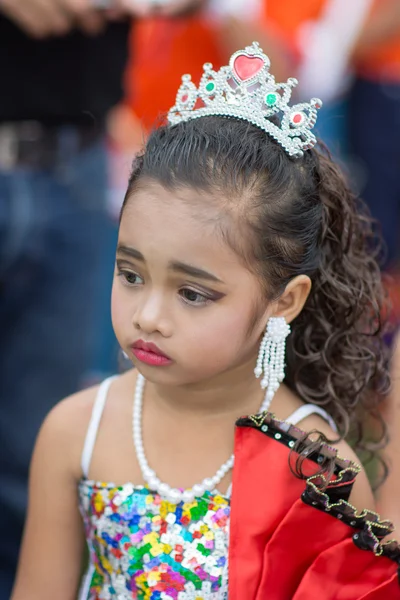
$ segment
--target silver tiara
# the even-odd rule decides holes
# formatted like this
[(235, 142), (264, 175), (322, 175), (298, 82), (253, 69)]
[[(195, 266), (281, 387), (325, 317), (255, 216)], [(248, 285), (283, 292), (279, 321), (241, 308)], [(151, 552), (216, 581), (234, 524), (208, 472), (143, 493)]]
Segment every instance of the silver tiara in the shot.
[[(276, 83), (274, 76), (269, 73), (270, 61), (256, 41), (252, 45), (236, 52), (230, 58), (229, 66), (222, 67), (218, 72), (214, 71), (211, 63), (204, 64), (204, 71), (198, 89), (193, 82), (190, 75), (183, 75), (181, 85), (178, 91), (175, 104), (168, 113), (168, 120), (171, 125), (205, 116), (224, 116), (238, 118), (249, 122), (262, 129), (279, 143), (291, 157), (302, 157), (305, 150), (312, 148), (318, 142), (312, 131), (317, 118), (317, 111), (322, 105), (321, 99), (314, 98), (308, 103), (301, 103), (289, 106), (292, 90), (299, 82), (294, 78), (289, 78), (286, 83)], [(275, 117), (274, 122), (270, 118)]]

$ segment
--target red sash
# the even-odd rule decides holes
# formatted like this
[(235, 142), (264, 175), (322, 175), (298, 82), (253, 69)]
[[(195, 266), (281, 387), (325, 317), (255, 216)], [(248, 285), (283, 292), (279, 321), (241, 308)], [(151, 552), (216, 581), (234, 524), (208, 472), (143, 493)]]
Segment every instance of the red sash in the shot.
[(359, 468), (349, 461), (335, 460), (335, 474), (324, 493), (321, 489), (326, 482), (323, 477), (314, 474), (334, 451), (325, 446), (307, 455), (309, 443), (305, 442), (298, 451), (307, 456), (303, 467), (310, 476), (306, 482), (296, 477), (289, 468), (289, 457), (294, 458), (293, 444), (303, 435), (296, 427), (276, 421), (269, 414), (263, 418), (258, 416), (241, 419), (237, 425), (235, 437), (235, 461), (231, 507), (229, 590), (229, 600), (400, 600), (400, 588), (397, 569), (400, 562), (400, 549), (397, 542), (381, 544), (380, 540), (393, 530), (389, 521), (380, 521), (378, 514), (366, 510), (358, 513), (347, 501)]

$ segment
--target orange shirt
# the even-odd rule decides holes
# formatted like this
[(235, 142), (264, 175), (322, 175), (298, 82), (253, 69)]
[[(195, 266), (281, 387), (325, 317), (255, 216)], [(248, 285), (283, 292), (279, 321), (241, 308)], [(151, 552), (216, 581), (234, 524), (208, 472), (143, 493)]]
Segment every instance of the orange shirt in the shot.
[(131, 38), (132, 58), (128, 67), (126, 77), (126, 102), (141, 119), (145, 127), (151, 127), (159, 116), (164, 115), (175, 102), (176, 95), (183, 74), (190, 73), (197, 86), (203, 71), (203, 63), (212, 62), (217, 69), (222, 65), (215, 32), (205, 19), (193, 17), (172, 20), (160, 19), (147, 19), (134, 25)]
[(299, 27), (306, 21), (318, 19), (322, 9), (325, 4), (326, 0), (269, 0), (264, 3), (263, 19), (268, 22), (272, 23), (285, 37), (290, 38), (291, 42), (295, 42), (298, 35)]

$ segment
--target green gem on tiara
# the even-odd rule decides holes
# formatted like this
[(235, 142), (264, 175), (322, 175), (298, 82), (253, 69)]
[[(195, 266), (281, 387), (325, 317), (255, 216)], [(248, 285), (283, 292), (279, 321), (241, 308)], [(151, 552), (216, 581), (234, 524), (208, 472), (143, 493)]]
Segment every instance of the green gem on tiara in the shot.
[(206, 91), (211, 94), (215, 89), (215, 83), (212, 81), (211, 81), (207, 83), (205, 87)]
[(276, 105), (277, 101), (277, 94), (273, 93), (268, 93), (265, 98), (265, 102), (268, 106), (272, 107)]

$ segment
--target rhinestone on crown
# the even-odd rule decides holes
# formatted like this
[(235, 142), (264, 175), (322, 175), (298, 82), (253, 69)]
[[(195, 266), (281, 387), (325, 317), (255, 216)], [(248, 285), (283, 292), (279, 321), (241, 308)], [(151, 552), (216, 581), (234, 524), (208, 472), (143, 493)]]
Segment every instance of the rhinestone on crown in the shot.
[(302, 157), (305, 150), (312, 148), (318, 142), (311, 130), (316, 122), (317, 110), (321, 108), (323, 102), (315, 97), (308, 103), (300, 103), (289, 107), (292, 90), (299, 82), (294, 78), (289, 78), (286, 83), (276, 83), (274, 76), (269, 73), (270, 62), (256, 41), (252, 45), (236, 52), (230, 58), (229, 66), (222, 67), (218, 72), (214, 71), (211, 63), (204, 63), (204, 71), (198, 89), (191, 80), (191, 75), (182, 75), (182, 83), (177, 93), (176, 102), (168, 114), (168, 122), (172, 125), (204, 116), (225, 116), (245, 120), (262, 129), (279, 143), (291, 157)]

